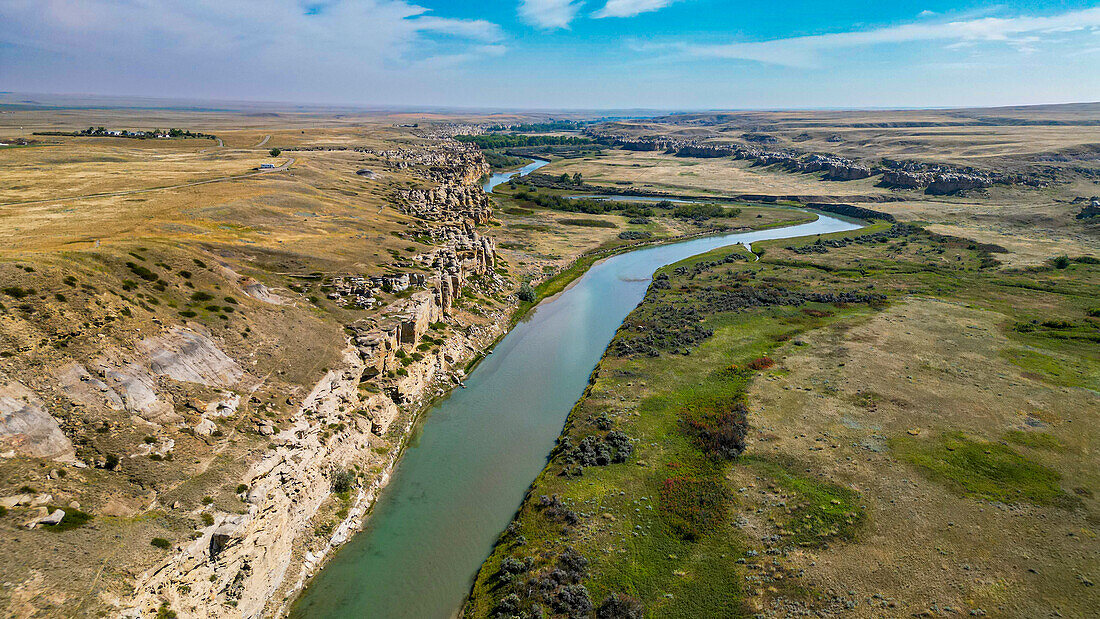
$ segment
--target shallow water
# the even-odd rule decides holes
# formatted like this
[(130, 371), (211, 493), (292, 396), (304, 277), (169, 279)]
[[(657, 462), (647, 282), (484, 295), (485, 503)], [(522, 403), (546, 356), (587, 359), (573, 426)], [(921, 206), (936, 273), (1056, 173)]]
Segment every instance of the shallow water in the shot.
[(467, 389), (460, 389), (431, 409), (378, 500), (364, 530), (342, 547), (305, 591), (291, 614), (296, 617), (448, 618), (459, 610), (478, 568), (514, 514), (532, 480), (540, 473), (570, 410), (583, 392), (590, 374), (624, 318), (641, 301), (655, 269), (720, 246), (857, 229), (860, 225), (821, 214), (817, 221), (796, 226), (697, 239), (620, 254), (598, 263), (560, 295), (544, 301), (506, 336), (466, 380)]

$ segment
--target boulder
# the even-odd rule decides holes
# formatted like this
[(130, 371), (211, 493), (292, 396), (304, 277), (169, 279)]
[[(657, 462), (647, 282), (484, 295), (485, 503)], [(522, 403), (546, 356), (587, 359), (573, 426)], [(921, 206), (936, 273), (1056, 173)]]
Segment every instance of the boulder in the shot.
[(66, 514), (65, 510), (59, 509), (55, 509), (53, 512), (38, 521), (38, 524), (52, 525), (56, 525), (61, 523)]
[(0, 383), (0, 443), (23, 455), (35, 457), (71, 460), (76, 456), (71, 442), (61, 431), (57, 422), (46, 409), (44, 404), (34, 393), (18, 382)]

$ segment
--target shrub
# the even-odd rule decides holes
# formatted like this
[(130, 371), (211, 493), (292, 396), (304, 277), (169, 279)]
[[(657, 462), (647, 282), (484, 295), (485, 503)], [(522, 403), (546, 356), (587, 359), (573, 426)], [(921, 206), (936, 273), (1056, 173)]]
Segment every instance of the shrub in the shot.
[(518, 293), (518, 297), (521, 302), (532, 303), (537, 299), (537, 294), (531, 286), (529, 282), (523, 282), (520, 287)]
[(640, 601), (630, 596), (614, 593), (612, 593), (603, 600), (598, 607), (596, 613), (596, 619), (643, 619), (644, 613), (644, 609)]
[(1056, 257), (1052, 260), (1052, 264), (1055, 268), (1060, 269), (1065, 269), (1070, 265), (1071, 261), (1065, 254), (1060, 256)]
[(341, 493), (348, 492), (355, 485), (356, 477), (354, 471), (347, 469), (333, 469), (330, 481), (332, 491), (336, 493)]
[(132, 262), (127, 262), (126, 265), (136, 276), (146, 281), (156, 281), (159, 277), (157, 274), (145, 267)]
[(269, 152), (270, 156), (273, 157), (277, 157), (281, 154), (281, 150), (277, 148), (272, 148)]
[(209, 505), (214, 503), (214, 499), (212, 497), (208, 496), (204, 496), (200, 502), (204, 505)]
[(623, 240), (642, 240), (652, 238), (652, 233), (647, 231), (624, 231), (619, 233), (618, 237)]
[(191, 300), (196, 303), (208, 301), (213, 299), (213, 296), (208, 293), (201, 291), (195, 291), (191, 296)]
[(581, 585), (570, 585), (560, 590), (552, 601), (552, 605), (555, 611), (566, 615), (570, 617), (589, 617), (592, 610), (592, 604), (587, 589)]
[(718, 399), (708, 401), (701, 401), (684, 408), (681, 414), (681, 420), (686, 433), (692, 437), (700, 448), (709, 455), (726, 458), (735, 458), (745, 450), (745, 438), (747, 431), (747, 409), (742, 402)]
[(201, 521), (205, 526), (209, 526), (213, 525), (215, 520), (213, 515), (207, 512), (203, 512), (201, 515)]
[(248, 491), (248, 485), (242, 483), (237, 486), (236, 491), (237, 494), (243, 494)]
[(557, 221), (564, 225), (600, 228), (615, 228), (619, 227), (615, 223), (608, 221), (596, 219), (582, 218), (564, 218)]
[(162, 549), (166, 550), (171, 547), (171, 542), (165, 538), (159, 537), (154, 537), (150, 542), (152, 546)]
[(558, 567), (564, 574), (570, 582), (576, 583), (581, 581), (585, 577), (589, 561), (570, 546), (559, 556), (557, 563)]
[(9, 296), (18, 299), (22, 299), (28, 296), (34, 295), (37, 292), (32, 288), (25, 289), (18, 286), (10, 286), (2, 289), (3, 292)]
[(766, 356), (762, 356), (751, 361), (746, 366), (753, 370), (760, 371), (773, 367), (775, 364), (774, 360)]

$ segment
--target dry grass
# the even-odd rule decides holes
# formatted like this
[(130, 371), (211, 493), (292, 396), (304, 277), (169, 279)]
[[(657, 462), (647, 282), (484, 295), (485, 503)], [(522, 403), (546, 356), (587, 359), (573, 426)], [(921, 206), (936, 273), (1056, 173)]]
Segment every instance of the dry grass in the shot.
[[(553, 175), (581, 173), (586, 182), (606, 186), (627, 187), (699, 195), (732, 195), (748, 193), (776, 195), (828, 195), (843, 196), (877, 194), (885, 194), (886, 190), (874, 187), (874, 180), (843, 182), (821, 182), (816, 175), (791, 174), (752, 166), (750, 162), (727, 159), (707, 159), (685, 158), (650, 152), (624, 151), (606, 151), (606, 156), (559, 160), (541, 169), (540, 173)], [(624, 185), (615, 181), (629, 181), (631, 185)]]
[[(1065, 446), (1063, 450), (1021, 449), (1026, 458), (1059, 472), (1064, 489), (1097, 486), (1097, 436), (1087, 429), (1097, 425), (1100, 397), (1086, 390), (1062, 388), (1031, 378), (998, 353), (1012, 345), (996, 327), (1005, 317), (941, 301), (912, 299), (859, 324), (820, 331), (805, 338), (805, 347), (790, 347), (779, 371), (749, 389), (753, 423), (759, 430), (751, 450), (767, 455), (794, 458), (826, 476), (858, 488), (869, 511), (868, 526), (855, 542), (793, 557), (793, 569), (806, 569), (806, 579), (819, 590), (856, 591), (858, 599), (878, 595), (903, 602), (898, 614), (922, 612), (915, 601), (959, 608), (981, 608), (996, 616), (1035, 616), (1055, 607), (1067, 616), (1087, 616), (1100, 600), (1078, 577), (1097, 570), (1092, 515), (1052, 506), (1012, 505), (965, 500), (892, 454), (886, 437), (903, 437), (925, 446), (949, 430), (996, 442), (1012, 431), (1049, 433)], [(735, 483), (752, 484), (750, 471), (741, 471)], [(1038, 417), (1059, 421), (1049, 426)], [(875, 612), (865, 606), (859, 616)]]

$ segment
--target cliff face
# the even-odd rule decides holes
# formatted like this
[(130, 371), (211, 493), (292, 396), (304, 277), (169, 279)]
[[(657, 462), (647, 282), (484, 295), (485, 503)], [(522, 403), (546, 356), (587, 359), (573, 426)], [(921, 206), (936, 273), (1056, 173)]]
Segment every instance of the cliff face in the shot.
[(928, 194), (945, 195), (990, 187), (995, 184), (1043, 186), (1046, 181), (1024, 175), (990, 172), (940, 165), (929, 165), (910, 162), (884, 161), (874, 167), (844, 158), (818, 153), (808, 154), (785, 150), (769, 150), (759, 146), (707, 142), (659, 137), (635, 138), (612, 134), (594, 133), (596, 137), (624, 149), (646, 151), (662, 150), (683, 157), (709, 158), (724, 157), (753, 161), (757, 165), (771, 166), (775, 165), (792, 172), (803, 173), (823, 173), (822, 180), (847, 181), (867, 178), (881, 174), (883, 186), (902, 189), (924, 189)]
[[(169, 559), (141, 576), (124, 616), (145, 617), (164, 602), (184, 616), (201, 617), (278, 615), (329, 554), (362, 526), (364, 517), (400, 454), (400, 447), (422, 405), (462, 380), (461, 364), (501, 334), (506, 316), (492, 316), (485, 327), (470, 326), (430, 340), (434, 351), (422, 356), (417, 350), (430, 330), (455, 315), (454, 301), (472, 277), (497, 286), (495, 244), (474, 229), (491, 217), (491, 203), (476, 183), (487, 169), (478, 154), (476, 160), (463, 154), (454, 165), (432, 167), (429, 175), (443, 175), (437, 189), (402, 193), (404, 210), (427, 221), (415, 235), (430, 238), (435, 248), (414, 260), (432, 274), (414, 276), (424, 288), (388, 304), (377, 316), (346, 325), (347, 343), (339, 364), (314, 385), (287, 426), (273, 433), (271, 450), (241, 478), (246, 514), (222, 514)], [(329, 533), (318, 538), (313, 518), (333, 492), (333, 472), (375, 467), (379, 473), (353, 493), (346, 518)], [(377, 450), (382, 436), (396, 437), (397, 445), (380, 454)]]

